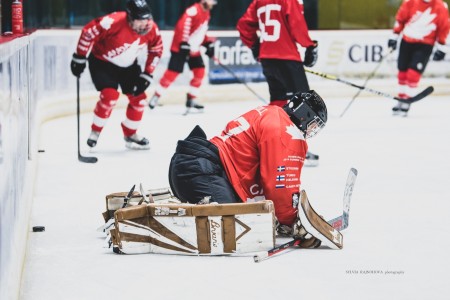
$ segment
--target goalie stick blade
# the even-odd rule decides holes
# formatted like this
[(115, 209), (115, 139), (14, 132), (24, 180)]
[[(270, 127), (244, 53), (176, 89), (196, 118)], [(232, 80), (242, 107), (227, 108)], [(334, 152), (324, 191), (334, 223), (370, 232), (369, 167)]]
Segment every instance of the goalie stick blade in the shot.
[(97, 157), (89, 157), (83, 156), (79, 154), (78, 156), (78, 160), (81, 162), (88, 163), (97, 163), (98, 159)]
[(403, 99), (396, 97), (394, 98), (397, 100), (404, 103), (408, 103), (410, 104), (418, 101), (421, 100), (431, 94), (434, 90), (433, 86), (430, 86), (428, 87), (418, 94), (412, 97), (407, 99)]
[(349, 218), (350, 204), (352, 195), (358, 172), (355, 168), (351, 168), (349, 172), (345, 186), (343, 200), (343, 214), (327, 222), (336, 229), (341, 231), (347, 228), (349, 224)]

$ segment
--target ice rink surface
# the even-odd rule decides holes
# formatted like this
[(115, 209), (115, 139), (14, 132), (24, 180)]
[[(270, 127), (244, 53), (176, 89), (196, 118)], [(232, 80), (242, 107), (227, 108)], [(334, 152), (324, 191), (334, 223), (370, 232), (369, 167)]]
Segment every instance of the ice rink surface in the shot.
[(312, 250), (296, 249), (256, 264), (251, 257), (202, 257), (147, 254), (137, 255), (118, 255), (104, 247), (104, 236), (95, 229), (104, 223), (101, 214), (105, 209), (105, 196), (110, 193), (128, 191), (132, 185), (142, 183), (145, 189), (168, 187), (168, 166), (178, 139), (184, 139), (197, 123), (204, 129), (209, 138), (221, 132), (227, 122), (261, 103), (250, 96), (242, 96), (248, 100), (240, 102), (207, 103), (205, 112), (182, 116), (184, 103), (162, 106), (152, 111), (146, 110), (139, 132), (151, 140), (152, 149), (147, 151), (130, 151), (125, 148), (120, 123), (124, 116), (124, 109), (115, 109), (94, 151), (89, 152), (85, 143), (90, 130), (92, 113), (81, 114), (81, 142), (83, 154), (98, 156), (98, 164), (84, 164), (77, 161), (76, 116), (70, 116), (49, 121), (42, 126), (39, 145), (38, 168), (30, 226), (41, 225), (46, 227), (45, 232), (29, 233), (28, 250), (20, 296), (21, 300), (92, 299), (197, 299), (247, 299), (450, 299), (450, 158), (450, 100), (448, 96), (431, 96), (413, 105), (407, 118), (393, 117), (391, 111), (394, 101), (378, 97), (359, 97), (343, 117), (339, 117), (351, 97), (329, 97), (325, 99), (329, 112), (329, 122), (321, 133), (309, 141), (310, 150), (320, 155), (320, 166), (304, 168), (302, 174), (302, 188), (307, 191), (312, 207), (327, 219), (341, 214), (344, 185), (349, 169), (354, 166), (359, 172), (352, 199), (349, 228), (344, 231), (344, 247), (341, 251), (324, 248)]

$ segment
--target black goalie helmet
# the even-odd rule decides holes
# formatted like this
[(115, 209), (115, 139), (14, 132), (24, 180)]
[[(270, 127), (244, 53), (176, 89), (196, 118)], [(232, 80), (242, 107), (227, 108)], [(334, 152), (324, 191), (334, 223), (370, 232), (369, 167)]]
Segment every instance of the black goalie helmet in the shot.
[(295, 94), (283, 108), (290, 117), (292, 121), (303, 133), (306, 138), (310, 138), (319, 132), (325, 125), (327, 121), (327, 109), (323, 100), (313, 89), (307, 92)]
[(130, 20), (138, 20), (153, 19), (150, 7), (149, 6), (145, 0), (129, 0), (126, 5), (126, 11)]

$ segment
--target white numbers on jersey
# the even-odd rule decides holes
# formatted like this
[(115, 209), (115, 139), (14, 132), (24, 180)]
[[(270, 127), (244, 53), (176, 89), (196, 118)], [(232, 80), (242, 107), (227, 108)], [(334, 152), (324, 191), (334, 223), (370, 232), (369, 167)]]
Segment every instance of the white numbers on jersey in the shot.
[(228, 138), (229, 138), (234, 135), (240, 134), (241, 133), (250, 128), (250, 124), (248, 122), (245, 118), (241, 116), (234, 121), (237, 123), (237, 126), (225, 133), (225, 135), (219, 137), (225, 142)]
[[(265, 41), (273, 42), (277, 41), (280, 37), (281, 23), (276, 19), (271, 19), (271, 11), (281, 11), (281, 5), (275, 4), (270, 4), (265, 6), (260, 7), (257, 11), (257, 15), (259, 20), (259, 28), (261, 32), (260, 41), (261, 43)], [(268, 27), (272, 27), (272, 32), (270, 33), (267, 32)]]

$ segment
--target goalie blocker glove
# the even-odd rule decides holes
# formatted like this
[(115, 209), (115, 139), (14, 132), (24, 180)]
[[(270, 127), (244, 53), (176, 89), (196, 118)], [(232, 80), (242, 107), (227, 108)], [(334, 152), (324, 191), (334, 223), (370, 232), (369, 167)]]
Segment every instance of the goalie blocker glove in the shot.
[(74, 53), (73, 56), (71, 63), (71, 70), (73, 75), (77, 77), (81, 77), (80, 76), (83, 72), (86, 66), (86, 57), (79, 55), (76, 53)]
[(321, 246), (321, 241), (310, 234), (306, 231), (304, 227), (303, 227), (299, 218), (295, 222), (292, 226), (282, 225), (276, 221), (276, 232), (279, 237), (290, 237), (296, 240), (300, 240), (301, 242), (299, 245), (300, 248), (317, 248)]

